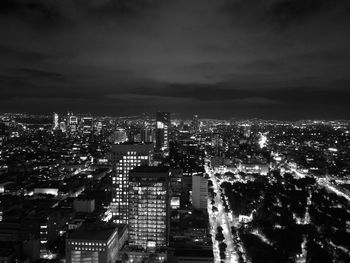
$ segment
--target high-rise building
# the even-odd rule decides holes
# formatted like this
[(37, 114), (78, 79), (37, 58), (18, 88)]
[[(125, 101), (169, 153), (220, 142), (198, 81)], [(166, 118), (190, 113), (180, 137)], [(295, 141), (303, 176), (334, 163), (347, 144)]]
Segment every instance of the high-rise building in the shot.
[(212, 136), (212, 146), (214, 150), (215, 156), (221, 156), (222, 152), (223, 140), (220, 134), (218, 133), (213, 133)]
[(167, 246), (168, 234), (169, 229), (168, 225), (169, 219), (169, 168), (165, 167), (159, 167), (142, 166), (134, 168), (130, 173), (129, 178), (130, 189), (129, 187), (129, 246), (133, 248), (149, 252), (153, 252), (159, 249)]
[(195, 133), (199, 131), (200, 127), (199, 119), (198, 115), (193, 115), (192, 126), (192, 131), (195, 132)]
[(74, 113), (69, 113), (68, 116), (68, 123), (70, 131), (73, 132), (77, 131), (78, 125), (78, 117), (73, 115), (72, 114)]
[(101, 134), (103, 127), (103, 123), (100, 121), (98, 121), (97, 123), (96, 121), (95, 128), (97, 134)]
[(192, 204), (194, 209), (201, 210), (206, 210), (207, 208), (208, 194), (208, 180), (201, 175), (194, 175), (192, 178)]
[(151, 127), (149, 126), (145, 126), (145, 127), (141, 129), (141, 141), (144, 142), (153, 142), (153, 132)]
[(157, 112), (156, 115), (156, 150), (159, 151), (164, 151), (169, 149), (169, 138), (170, 120), (170, 113), (168, 112)]
[(83, 132), (86, 133), (91, 133), (93, 129), (93, 118), (91, 117), (83, 117), (82, 120), (83, 128)]
[(119, 246), (118, 245), (118, 228), (115, 224), (95, 223), (91, 224), (85, 223), (80, 227), (69, 235), (69, 236), (66, 240), (66, 263), (84, 263), (86, 262), (93, 263), (116, 262), (118, 255)]
[(153, 143), (146, 144), (140, 143), (125, 143), (121, 144), (117, 144), (112, 146), (112, 153), (111, 157), (112, 167), (113, 193), (113, 197), (111, 205), (111, 209), (115, 224), (116, 223), (121, 223), (128, 224), (128, 200), (129, 178), (129, 171), (138, 166), (143, 165), (149, 165), (151, 160), (154, 146)]
[(55, 130), (59, 128), (59, 115), (56, 113), (54, 113), (53, 122), (53, 129), (55, 129)]

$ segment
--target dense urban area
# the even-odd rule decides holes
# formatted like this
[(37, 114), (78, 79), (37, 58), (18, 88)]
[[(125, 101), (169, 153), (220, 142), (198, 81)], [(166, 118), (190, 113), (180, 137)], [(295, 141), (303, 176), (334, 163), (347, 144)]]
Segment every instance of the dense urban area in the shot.
[(341, 263), (350, 262), (350, 123), (346, 121), (271, 121), (255, 119), (245, 120), (221, 120), (201, 118), (197, 115), (185, 120), (167, 112), (123, 117), (100, 117), (69, 113), (41, 115), (0, 113), (0, 262), (65, 262), (69, 263), (122, 262), (208, 262), (233, 263), (334, 262)]

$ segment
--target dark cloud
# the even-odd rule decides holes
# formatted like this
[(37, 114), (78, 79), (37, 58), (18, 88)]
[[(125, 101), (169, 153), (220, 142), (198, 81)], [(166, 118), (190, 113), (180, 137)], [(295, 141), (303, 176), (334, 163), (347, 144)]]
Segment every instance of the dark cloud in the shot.
[(223, 1), (201, 0), (180, 0), (176, 1), (156, 0), (2, 0), (0, 4), (0, 74), (1, 110), (13, 109), (19, 103), (22, 110), (45, 111), (73, 109), (118, 115), (158, 109), (165, 109), (186, 113), (197, 112), (210, 115), (260, 116), (264, 114), (278, 118), (308, 115), (331, 117), (345, 116), (349, 95), (350, 46), (349, 18), (350, 2), (343, 0), (334, 1), (328, 0), (227, 0)]

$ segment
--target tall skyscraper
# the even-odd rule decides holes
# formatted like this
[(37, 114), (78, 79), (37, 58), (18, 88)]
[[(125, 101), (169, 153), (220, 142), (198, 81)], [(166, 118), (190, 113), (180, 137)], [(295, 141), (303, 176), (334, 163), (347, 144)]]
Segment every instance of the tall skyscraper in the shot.
[(111, 205), (112, 214), (114, 218), (114, 223), (121, 223), (128, 224), (128, 200), (129, 178), (129, 171), (138, 166), (143, 165), (149, 165), (150, 163), (154, 146), (153, 143), (146, 144), (128, 143), (118, 144), (112, 146), (112, 153), (111, 157), (112, 165), (113, 195), (113, 199)]
[(129, 181), (130, 186), (129, 193), (129, 246), (134, 248), (143, 250), (149, 252), (157, 251), (157, 249), (163, 248), (167, 245), (169, 225), (168, 223), (169, 219), (169, 168), (165, 167), (153, 167), (141, 166), (135, 168), (130, 172)]
[(83, 132), (86, 133), (91, 133), (93, 129), (93, 118), (91, 117), (84, 117), (82, 118)]
[(59, 115), (56, 113), (54, 113), (53, 122), (53, 129), (55, 129), (55, 130), (59, 128)]
[(77, 131), (78, 125), (78, 117), (73, 115), (73, 113), (69, 113), (68, 116), (68, 123), (70, 131), (73, 132)]
[(157, 112), (156, 115), (156, 150), (159, 151), (164, 151), (169, 149), (169, 131), (171, 122), (170, 121), (170, 113), (168, 112)]
[(192, 131), (195, 132), (195, 133), (199, 131), (200, 127), (199, 119), (198, 115), (193, 115), (192, 126)]

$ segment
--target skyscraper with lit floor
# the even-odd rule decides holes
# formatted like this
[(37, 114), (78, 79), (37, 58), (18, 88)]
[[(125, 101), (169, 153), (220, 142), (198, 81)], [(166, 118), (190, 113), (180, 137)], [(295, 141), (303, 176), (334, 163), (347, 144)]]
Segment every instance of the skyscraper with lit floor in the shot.
[(149, 165), (151, 160), (154, 146), (153, 143), (124, 143), (122, 144), (117, 144), (112, 146), (111, 156), (112, 168), (113, 197), (111, 205), (111, 211), (114, 219), (112, 220), (116, 223), (121, 223), (128, 224), (128, 203), (129, 175), (129, 171), (138, 166), (143, 165)]
[(155, 252), (166, 247), (168, 242), (169, 220), (169, 168), (165, 167), (153, 167), (141, 166), (135, 168), (130, 172), (129, 181), (130, 186), (129, 193), (129, 246), (136, 249), (147, 252)]
[(56, 113), (54, 113), (53, 118), (53, 129), (55, 130), (59, 128), (59, 115)]
[(169, 149), (169, 131), (171, 122), (170, 121), (170, 113), (168, 112), (157, 112), (156, 115), (156, 150), (159, 151), (165, 151)]

